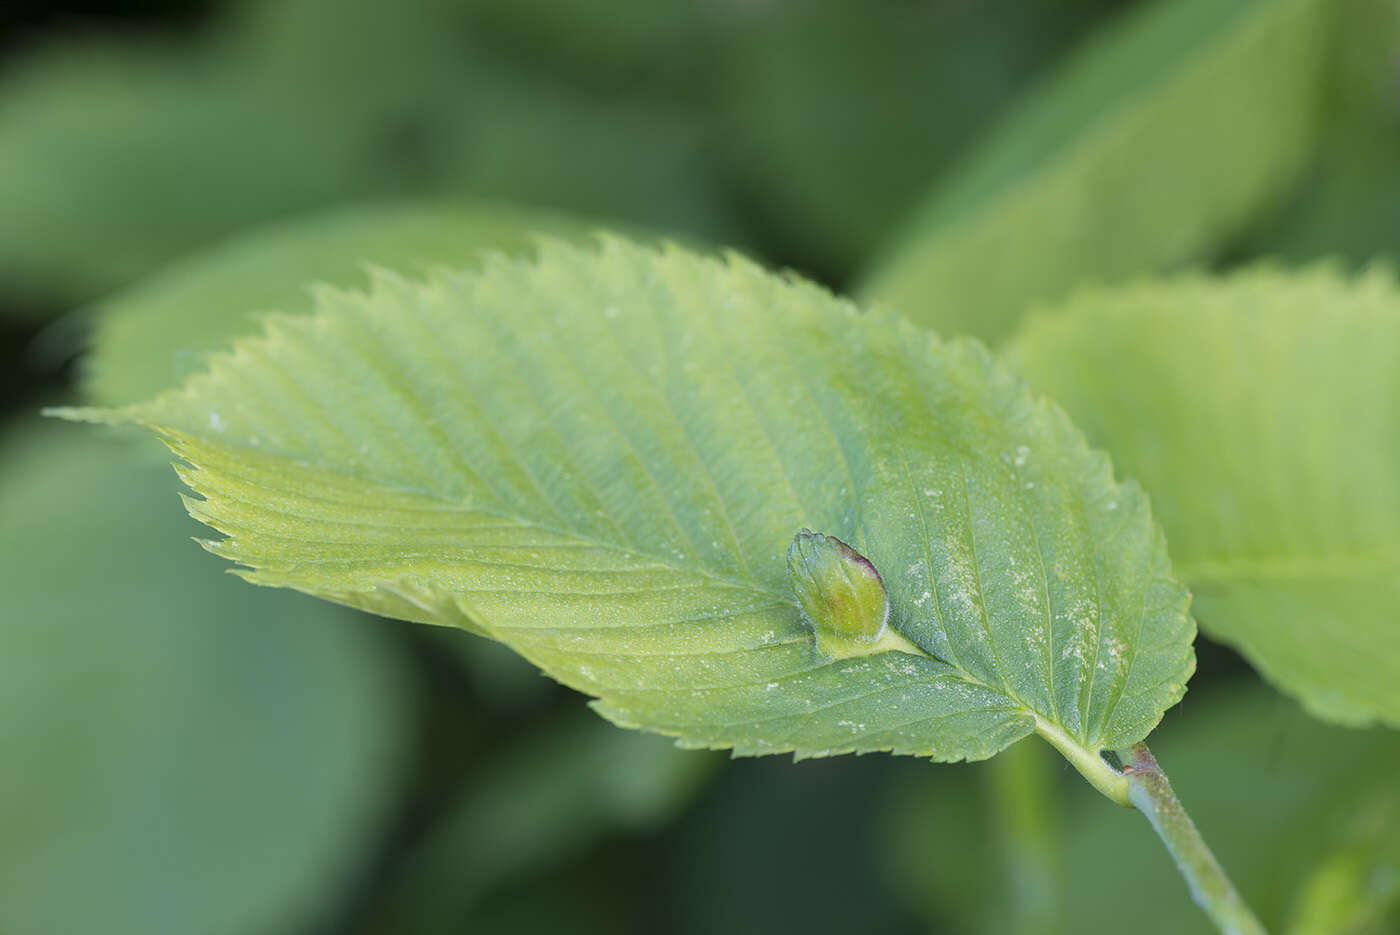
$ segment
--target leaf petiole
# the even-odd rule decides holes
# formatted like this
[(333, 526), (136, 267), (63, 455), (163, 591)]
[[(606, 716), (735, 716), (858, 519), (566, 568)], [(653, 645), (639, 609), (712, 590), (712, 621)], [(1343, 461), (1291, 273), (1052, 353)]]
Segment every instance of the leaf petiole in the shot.
[(1125, 807), (1132, 807), (1133, 803), (1129, 796), (1129, 782), (1126, 776), (1103, 759), (1099, 752), (1087, 749), (1054, 724), (1035, 713), (1035, 731), (1057, 750), (1099, 791), (1111, 800)]
[(1266, 930), (1244, 901), (1175, 795), (1167, 778), (1144, 742), (1117, 753), (1124, 765), (1121, 771), (1106, 761), (1099, 752), (1087, 749), (1055, 725), (1035, 714), (1035, 731), (1059, 751), (1093, 786), (1111, 800), (1127, 807), (1134, 807), (1144, 815), (1170, 852), (1195, 901), (1225, 935), (1267, 935)]
[(1119, 752), (1125, 763), (1122, 774), (1128, 783), (1130, 803), (1144, 814), (1173, 857), (1190, 890), (1193, 899), (1225, 935), (1266, 935), (1266, 930), (1241, 897), (1177, 798), (1166, 776), (1144, 742)]

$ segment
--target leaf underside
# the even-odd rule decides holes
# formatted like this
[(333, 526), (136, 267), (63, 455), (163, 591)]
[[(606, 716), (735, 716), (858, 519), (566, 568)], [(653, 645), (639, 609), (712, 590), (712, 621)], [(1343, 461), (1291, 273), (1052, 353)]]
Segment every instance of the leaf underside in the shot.
[[(672, 734), (688, 745), (806, 756), (881, 750), (951, 760), (988, 757), (1046, 722), (1092, 751), (1139, 741), (1181, 694), (1194, 665), (1187, 594), (1170, 572), (1163, 538), (1138, 487), (1115, 483), (1106, 457), (1090, 451), (1061, 410), (1034, 398), (977, 343), (944, 343), (892, 317), (862, 314), (811, 284), (770, 274), (736, 256), (723, 261), (607, 240), (598, 252), (546, 242), (538, 264), (502, 259), (422, 286), (382, 275), (369, 295), (323, 291), (316, 315), (271, 320), (264, 336), (242, 341), (184, 387), (138, 407), (86, 417), (135, 420), (158, 429), (183, 461), (191, 513), (226, 536), (208, 548), (246, 567), (245, 576), (405, 619), (460, 626), (506, 643), (564, 683), (596, 697), (598, 710), (616, 723)], [(818, 653), (789, 584), (784, 550), (804, 526), (843, 538), (881, 569), (891, 597), (890, 626), (921, 649), (834, 660)]]
[(1324, 265), (1295, 273), (1260, 268), (1219, 281), (1192, 277), (1087, 293), (1028, 323), (1006, 350), (1014, 366), (1066, 406), (1093, 441), (1110, 449), (1117, 464), (1143, 482), (1170, 537), (1178, 571), (1195, 592), (1195, 611), (1209, 633), (1236, 646), (1271, 680), (1301, 700), (1316, 715), (1346, 723), (1400, 723), (1400, 438), (1395, 416), (1400, 394), (1400, 291), (1389, 273), (1378, 269), (1354, 280)]

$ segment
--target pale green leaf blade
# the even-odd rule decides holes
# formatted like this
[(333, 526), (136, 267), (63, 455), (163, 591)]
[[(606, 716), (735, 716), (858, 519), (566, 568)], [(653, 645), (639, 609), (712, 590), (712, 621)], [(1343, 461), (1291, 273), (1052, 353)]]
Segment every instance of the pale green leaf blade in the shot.
[(489, 250), (519, 255), (531, 250), (536, 232), (579, 238), (589, 229), (586, 224), (547, 213), (466, 203), (431, 206), (424, 203), (388, 203), (327, 212), (255, 230), (197, 255), (99, 304), (90, 354), (86, 360), (86, 394), (101, 405), (124, 405), (151, 397), (204, 369), (208, 354), (225, 348), (235, 337), (259, 331), (259, 317), (267, 312), (301, 313), (313, 309), (312, 283), (354, 288), (368, 283), (371, 265), (419, 276), (438, 266), (460, 267), (476, 261)]
[(53, 424), (5, 429), (0, 442), (0, 752), (0, 929), (10, 935), (82, 932), (140, 935), (156, 932), (227, 935), (257, 931), (304, 931), (333, 907), (387, 818), (402, 762), (408, 701), (400, 663), (372, 622), (298, 595), (249, 589), (187, 541), (199, 528), (170, 500), (168, 472), (142, 451), (84, 438)]
[(1014, 366), (1066, 406), (1095, 442), (1109, 448), (1118, 466), (1143, 482), (1168, 532), (1177, 568), (1194, 591), (1196, 612), (1209, 633), (1236, 646), (1273, 682), (1296, 696), (1317, 715), (1346, 722), (1400, 724), (1400, 439), (1393, 416), (1400, 396), (1400, 295), (1391, 276), (1379, 270), (1355, 280), (1324, 266), (1296, 273), (1254, 269), (1219, 281), (1195, 277), (1080, 294), (1061, 310), (1030, 320), (1007, 349)]
[(1006, 336), (1029, 305), (1059, 298), (1084, 279), (1116, 279), (1201, 257), (1247, 223), (1292, 183), (1318, 140), (1326, 54), (1336, 0), (1158, 0), (1102, 34), (1060, 76), (971, 154), (963, 169), (942, 181), (870, 273), (859, 294), (863, 300), (889, 303), (916, 320), (946, 333), (970, 333), (994, 341)]
[[(725, 263), (675, 249), (660, 253), (612, 241), (597, 253), (551, 243), (537, 265), (503, 260), (422, 286), (382, 276), (371, 295), (323, 293), (317, 316), (274, 320), (263, 338), (243, 341), (182, 389), (118, 415), (157, 427), (185, 462), (193, 515), (225, 534), (211, 549), (248, 567), (247, 577), (411, 619), (461, 625), (504, 641), (563, 682), (592, 695), (612, 720), (746, 753), (886, 750), (951, 759), (986, 757), (1038, 727), (1091, 751), (1141, 739), (1182, 692), (1193, 665), (1187, 595), (1170, 573), (1163, 540), (1137, 487), (1118, 484), (1059, 409), (1035, 400), (976, 343), (944, 343), (894, 318), (863, 315), (809, 283), (776, 277), (735, 256)], [(890, 600), (889, 629), (916, 651), (824, 658), (796, 606), (784, 552), (803, 526), (840, 536), (882, 571)]]

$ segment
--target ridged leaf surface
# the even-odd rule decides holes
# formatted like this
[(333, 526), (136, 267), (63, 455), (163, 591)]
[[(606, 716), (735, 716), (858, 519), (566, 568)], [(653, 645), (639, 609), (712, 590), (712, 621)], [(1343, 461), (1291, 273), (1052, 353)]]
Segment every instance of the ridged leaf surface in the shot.
[[(944, 343), (895, 318), (863, 314), (816, 287), (748, 264), (609, 242), (598, 252), (550, 243), (538, 263), (501, 260), (424, 286), (381, 276), (370, 295), (323, 292), (317, 315), (272, 321), (265, 336), (241, 342), (181, 390), (113, 415), (157, 427), (184, 461), (192, 514), (224, 534), (210, 548), (247, 568), (246, 577), (409, 619), (458, 625), (507, 643), (563, 682), (598, 698), (598, 709), (618, 723), (669, 733), (692, 745), (808, 755), (884, 750), (949, 760), (986, 757), (1038, 727), (1089, 751), (1140, 740), (1182, 692), (1193, 665), (1187, 595), (1169, 570), (1164, 541), (1138, 488), (1118, 482), (1061, 411), (1036, 399), (975, 342)], [(880, 569), (890, 594), (890, 625), (915, 649), (833, 659), (818, 652), (789, 582), (785, 550), (803, 526), (842, 538)]]

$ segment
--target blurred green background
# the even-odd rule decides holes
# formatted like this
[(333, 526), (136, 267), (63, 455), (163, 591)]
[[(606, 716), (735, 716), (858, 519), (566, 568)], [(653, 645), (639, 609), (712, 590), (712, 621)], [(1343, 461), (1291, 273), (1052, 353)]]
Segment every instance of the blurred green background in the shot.
[[(0, 16), (0, 933), (781, 932), (1113, 932), (1202, 932), (1203, 923), (1140, 817), (1113, 809), (1033, 739), (989, 763), (953, 768), (885, 757), (732, 761), (612, 728), (509, 652), (465, 634), (386, 621), (239, 582), (195, 545), (162, 450), (133, 438), (39, 420), (43, 404), (141, 399), (198, 370), (203, 353), (257, 327), (255, 312), (309, 307), (304, 282), (365, 283), (364, 260), (408, 272), (475, 261), (484, 250), (529, 251), (532, 230), (582, 238), (597, 227), (735, 248), (845, 291), (913, 306), (928, 292), (953, 310), (931, 324), (997, 339), (1022, 305), (1057, 298), (1077, 281), (1194, 265), (1224, 268), (1262, 257), (1363, 263), (1400, 252), (1400, 82), (1393, 3), (1377, 0), (269, 0), (7, 0)], [(1202, 638), (1191, 692), (1153, 737), (1159, 759), (1245, 893), (1266, 918), (1306, 932), (1308, 916), (1338, 902), (1355, 909), (1351, 931), (1396, 931), (1400, 881), (1375, 877), (1373, 855), (1398, 847), (1400, 744), (1392, 733), (1328, 727), (1264, 685), (1234, 653)], [(917, 259), (927, 231), (958, 245), (943, 267)], [(1004, 294), (969, 295), (959, 269), (1006, 283)], [(1267, 128), (1236, 145), (1232, 105)], [(1241, 764), (1279, 780), (1260, 795)]]

